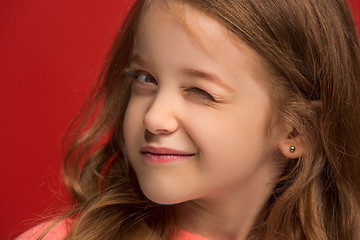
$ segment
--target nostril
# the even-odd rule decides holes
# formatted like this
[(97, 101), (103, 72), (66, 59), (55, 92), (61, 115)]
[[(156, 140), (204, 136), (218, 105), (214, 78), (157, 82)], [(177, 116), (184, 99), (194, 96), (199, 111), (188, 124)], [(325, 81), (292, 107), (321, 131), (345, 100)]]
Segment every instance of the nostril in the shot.
[(161, 130), (153, 132), (152, 132), (147, 129), (145, 129), (144, 137), (147, 142), (149, 142), (153, 140), (154, 136), (159, 135), (166, 135), (172, 133), (167, 130), (163, 130), (163, 131)]
[(169, 130), (163, 129), (158, 129), (157, 128), (156, 133), (162, 134), (166, 134), (170, 132)]

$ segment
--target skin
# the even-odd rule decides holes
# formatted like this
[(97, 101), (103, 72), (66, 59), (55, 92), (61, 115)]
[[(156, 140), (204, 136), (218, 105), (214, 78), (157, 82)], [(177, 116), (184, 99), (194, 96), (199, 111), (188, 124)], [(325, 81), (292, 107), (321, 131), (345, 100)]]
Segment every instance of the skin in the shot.
[[(175, 204), (175, 210), (179, 224), (182, 228), (210, 239), (245, 239), (257, 216), (268, 199), (280, 170), (278, 164), (278, 146), (288, 133), (278, 126), (272, 113), (269, 90), (263, 84), (270, 76), (267, 66), (257, 53), (240, 40), (231, 35), (224, 27), (212, 19), (196, 10), (185, 6), (178, 6), (178, 12), (153, 6), (146, 11), (141, 22), (134, 48), (129, 70), (133, 78), (132, 92), (124, 120), (124, 136), (127, 155), (136, 173), (143, 193), (151, 200), (160, 204)], [(166, 163), (153, 163), (140, 150), (145, 146), (170, 148), (192, 154)]]

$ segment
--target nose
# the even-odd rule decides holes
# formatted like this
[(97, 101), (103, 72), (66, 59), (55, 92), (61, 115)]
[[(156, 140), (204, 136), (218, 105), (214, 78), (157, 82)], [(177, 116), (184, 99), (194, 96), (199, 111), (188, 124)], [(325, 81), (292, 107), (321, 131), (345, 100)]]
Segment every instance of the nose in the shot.
[(176, 131), (179, 125), (176, 114), (176, 103), (173, 99), (158, 95), (150, 105), (148, 110), (145, 115), (144, 120), (144, 125), (147, 130), (151, 133), (156, 135), (165, 134), (170, 134)]

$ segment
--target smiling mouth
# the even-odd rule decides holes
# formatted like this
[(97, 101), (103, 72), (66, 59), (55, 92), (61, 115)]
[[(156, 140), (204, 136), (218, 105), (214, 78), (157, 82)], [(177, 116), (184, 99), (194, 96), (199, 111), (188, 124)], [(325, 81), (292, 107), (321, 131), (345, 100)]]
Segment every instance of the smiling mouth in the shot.
[(149, 146), (141, 148), (140, 152), (144, 157), (146, 161), (153, 163), (165, 163), (184, 160), (189, 158), (195, 155), (195, 154), (176, 150), (167, 148), (160, 148), (150, 147)]

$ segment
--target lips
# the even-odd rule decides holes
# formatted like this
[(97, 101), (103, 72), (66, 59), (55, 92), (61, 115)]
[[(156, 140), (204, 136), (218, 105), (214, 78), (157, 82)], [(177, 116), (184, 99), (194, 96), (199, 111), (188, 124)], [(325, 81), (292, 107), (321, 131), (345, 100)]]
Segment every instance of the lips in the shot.
[(144, 157), (147, 161), (154, 163), (165, 163), (184, 160), (189, 158), (195, 154), (187, 152), (177, 150), (168, 148), (158, 148), (150, 146), (145, 146), (140, 149), (140, 152)]

